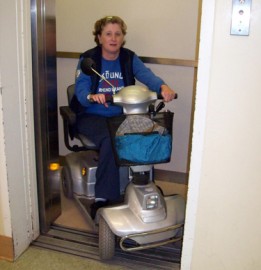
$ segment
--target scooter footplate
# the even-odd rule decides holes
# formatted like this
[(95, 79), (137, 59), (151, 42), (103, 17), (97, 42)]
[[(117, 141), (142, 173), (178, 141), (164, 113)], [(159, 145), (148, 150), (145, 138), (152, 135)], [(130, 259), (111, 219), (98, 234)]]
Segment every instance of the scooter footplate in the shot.
[[(179, 224), (165, 228), (155, 230), (147, 232), (132, 234), (127, 235), (121, 238), (119, 243), (122, 250), (131, 252), (132, 251), (142, 250), (150, 248), (154, 248), (160, 246), (165, 245), (179, 241), (182, 239), (182, 235), (181, 237), (176, 237), (174, 236), (166, 240), (156, 241), (155, 241), (155, 237), (157, 238), (158, 235), (165, 234), (169, 232), (174, 232), (175, 230), (183, 228), (184, 224), (184, 223), (180, 224)], [(139, 244), (139, 246), (128, 246), (128, 240), (132, 240)], [(153, 241), (148, 239), (152, 239), (153, 237)], [(140, 242), (144, 242), (141, 245)], [(140, 239), (145, 238), (142, 240)], [(176, 233), (173, 234), (176, 235)]]

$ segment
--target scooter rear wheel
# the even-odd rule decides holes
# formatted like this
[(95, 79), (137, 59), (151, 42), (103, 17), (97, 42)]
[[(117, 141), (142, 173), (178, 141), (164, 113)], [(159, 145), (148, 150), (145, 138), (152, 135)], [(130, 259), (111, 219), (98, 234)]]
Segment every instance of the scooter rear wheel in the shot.
[(100, 257), (102, 260), (106, 260), (110, 259), (114, 256), (115, 252), (115, 236), (109, 227), (105, 220), (102, 216), (100, 216), (99, 225), (99, 253)]
[(73, 193), (72, 180), (70, 172), (68, 168), (69, 167), (64, 166), (62, 170), (62, 184), (63, 192), (66, 198), (71, 199), (73, 198)]

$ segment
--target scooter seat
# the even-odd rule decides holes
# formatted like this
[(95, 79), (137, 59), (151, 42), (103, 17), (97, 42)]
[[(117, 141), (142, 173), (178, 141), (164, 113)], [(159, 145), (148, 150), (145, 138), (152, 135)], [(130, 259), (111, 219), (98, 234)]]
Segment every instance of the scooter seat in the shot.
[(89, 139), (85, 136), (81, 134), (77, 134), (79, 135), (77, 136), (79, 140), (80, 140), (83, 145), (84, 146), (88, 148), (94, 149), (98, 147)]

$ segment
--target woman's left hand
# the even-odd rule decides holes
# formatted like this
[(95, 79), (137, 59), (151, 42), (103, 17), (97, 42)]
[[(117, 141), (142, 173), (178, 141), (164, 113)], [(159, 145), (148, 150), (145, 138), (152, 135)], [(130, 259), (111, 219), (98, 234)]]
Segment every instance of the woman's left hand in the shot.
[(175, 91), (171, 89), (168, 85), (162, 85), (161, 88), (161, 94), (165, 102), (167, 102), (172, 101), (175, 97)]

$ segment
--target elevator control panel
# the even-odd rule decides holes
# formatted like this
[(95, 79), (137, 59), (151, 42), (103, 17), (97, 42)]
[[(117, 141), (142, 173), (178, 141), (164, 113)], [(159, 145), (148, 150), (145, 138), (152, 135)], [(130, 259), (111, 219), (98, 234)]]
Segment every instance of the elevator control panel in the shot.
[(233, 1), (232, 6), (232, 12), (231, 29), (230, 33), (231, 35), (248, 36), (249, 34), (250, 21), (251, 5), (252, 0), (231, 0)]

